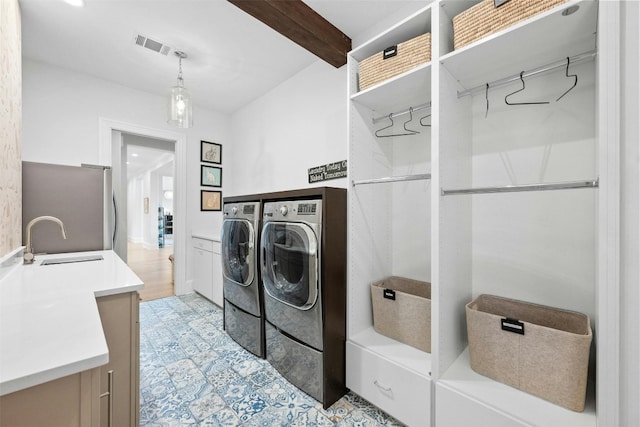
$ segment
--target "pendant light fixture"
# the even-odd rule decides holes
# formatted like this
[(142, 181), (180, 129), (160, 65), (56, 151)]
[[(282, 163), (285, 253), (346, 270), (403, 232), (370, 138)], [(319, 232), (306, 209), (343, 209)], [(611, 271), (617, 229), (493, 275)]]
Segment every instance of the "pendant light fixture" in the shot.
[(168, 123), (180, 128), (189, 128), (193, 126), (192, 111), (192, 103), (191, 96), (187, 89), (184, 86), (182, 75), (182, 60), (188, 57), (183, 51), (175, 51), (174, 54), (179, 58), (179, 71), (177, 81), (177, 85), (170, 89), (170, 95), (168, 107)]

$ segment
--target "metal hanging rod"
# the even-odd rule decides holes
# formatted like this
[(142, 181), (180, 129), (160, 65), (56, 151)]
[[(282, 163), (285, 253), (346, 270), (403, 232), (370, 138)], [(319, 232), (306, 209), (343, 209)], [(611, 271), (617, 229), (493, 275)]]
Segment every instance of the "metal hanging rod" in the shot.
[[(564, 68), (568, 65), (565, 57), (564, 59), (525, 72), (522, 76), (524, 78), (536, 75), (560, 68)], [(590, 60), (597, 56), (597, 50), (593, 50), (569, 58), (570, 65), (572, 65)], [(497, 80), (488, 83), (490, 89), (505, 85), (514, 81), (520, 80), (520, 73)], [(484, 92), (487, 88), (487, 83), (462, 91), (458, 91), (458, 98), (460, 98), (480, 92)]]
[(599, 188), (599, 177), (594, 180), (588, 181), (579, 181), (552, 183), (515, 185), (511, 185), (500, 187), (483, 187), (463, 189), (458, 189), (448, 190), (442, 189), (440, 193), (444, 196), (449, 195), (472, 194), (500, 193), (507, 192), (541, 191), (569, 189), (592, 188)]
[(431, 179), (431, 174), (418, 174), (414, 175), (398, 176), (379, 178), (364, 180), (353, 180), (352, 183), (353, 186), (367, 184), (371, 184), (384, 183), (405, 181), (422, 180), (427, 180)]
[(393, 113), (390, 115), (383, 116), (372, 119), (372, 121), (374, 124), (379, 122), (383, 120), (388, 120), (391, 116), (391, 118), (395, 118), (404, 115), (411, 113), (409, 112), (414, 112), (419, 111), (425, 109), (431, 108), (431, 102), (427, 102), (427, 103), (422, 104), (400, 112)]

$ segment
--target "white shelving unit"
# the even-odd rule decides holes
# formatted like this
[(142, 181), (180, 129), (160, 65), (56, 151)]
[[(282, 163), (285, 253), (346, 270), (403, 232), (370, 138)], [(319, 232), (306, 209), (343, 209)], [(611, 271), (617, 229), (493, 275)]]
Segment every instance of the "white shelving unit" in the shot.
[[(350, 113), (350, 155), (349, 162), (351, 187), (349, 193), (350, 252), (348, 302), (347, 386), (354, 391), (408, 425), (421, 425), (431, 419), (431, 355), (377, 333), (373, 328), (370, 283), (394, 275), (430, 282), (430, 232), (428, 218), (430, 213), (431, 127), (420, 125), (420, 119), (431, 112), (426, 107), (431, 100), (431, 62), (425, 64), (362, 91), (358, 91), (358, 62), (391, 46), (431, 31), (431, 7), (426, 7), (350, 53), (348, 57)], [(394, 127), (383, 132), (402, 133), (404, 123), (413, 118), (406, 126), (420, 132), (416, 135), (379, 138), (375, 133), (389, 124), (384, 117), (394, 114)], [(410, 116), (409, 109), (422, 107)]]
[[(616, 109), (615, 66), (618, 46), (616, 22), (619, 10), (615, 2), (569, 0), (562, 5), (454, 51), (452, 17), (480, 1), (438, 0), (348, 54), (349, 137), (350, 143), (348, 328), (347, 335), (347, 386), (409, 426), (480, 427), (542, 426), (587, 427), (616, 425), (616, 379), (606, 374), (617, 370), (617, 343), (616, 300), (618, 289), (615, 275), (618, 203)], [(464, 305), (483, 292), (589, 314), (594, 332), (585, 412), (576, 413), (475, 373), (469, 366)], [(432, 354), (427, 354), (376, 333), (373, 327), (369, 284), (393, 274), (432, 282)], [(375, 53), (427, 31), (432, 33), (432, 62), (358, 92), (358, 62)], [(504, 84), (506, 78), (560, 63), (568, 57), (580, 57), (579, 62), (569, 64), (571, 74), (578, 74), (578, 85), (557, 102), (556, 98), (573, 84), (562, 66), (526, 78), (526, 90), (514, 96), (515, 100), (550, 101), (544, 105), (505, 105), (504, 98), (521, 87), (519, 80)], [(431, 110), (414, 113), (410, 127), (422, 132), (413, 136), (376, 138), (375, 132), (387, 123), (373, 120), (430, 102)], [(502, 191), (498, 194), (450, 194), (444, 190), (521, 188), (529, 184), (545, 184), (525, 192)], [(547, 183), (569, 183), (584, 182), (584, 188), (556, 189)], [(417, 119), (430, 112), (432, 127), (420, 128)], [(394, 119), (395, 128), (401, 129), (408, 115)], [(579, 7), (570, 15), (562, 12), (575, 5)], [(480, 90), (489, 82), (489, 91)]]
[[(434, 252), (439, 257), (434, 269), (437, 354), (433, 359), (436, 401), (436, 425), (462, 425), (470, 419), (483, 426), (597, 426), (593, 387), (589, 392), (587, 408), (583, 413), (573, 412), (477, 374), (470, 368), (466, 339), (465, 304), (479, 294), (489, 293), (587, 313), (597, 325), (596, 291), (598, 284), (596, 268), (597, 236), (597, 189), (586, 189), (481, 195), (443, 195), (442, 190), (545, 182), (558, 182), (596, 179), (598, 175), (598, 153), (595, 61), (573, 66), (572, 72), (579, 75), (580, 88), (559, 103), (554, 100), (569, 86), (562, 69), (526, 80), (529, 90), (516, 99), (523, 101), (549, 101), (548, 105), (505, 106), (503, 98), (520, 87), (520, 81), (494, 89), (491, 82), (596, 49), (597, 2), (569, 2), (456, 51), (451, 46), (451, 20), (459, 11), (459, 2), (441, 1), (438, 15), (440, 68), (434, 74), (434, 118), (440, 125), (434, 148), (434, 183), (441, 191), (434, 210)], [(484, 90), (472, 96), (459, 96), (460, 92), (490, 83), (488, 113)], [(575, 3), (581, 7), (574, 13), (565, 17), (561, 12)]]

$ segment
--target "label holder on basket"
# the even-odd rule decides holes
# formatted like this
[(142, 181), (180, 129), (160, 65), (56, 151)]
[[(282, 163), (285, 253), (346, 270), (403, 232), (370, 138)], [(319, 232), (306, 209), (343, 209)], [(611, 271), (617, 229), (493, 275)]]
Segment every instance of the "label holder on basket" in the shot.
[(394, 45), (384, 49), (383, 54), (383, 60), (388, 59), (397, 55), (398, 52), (397, 45)]
[(396, 294), (394, 290), (390, 289), (384, 289), (383, 292), (383, 297), (386, 299), (394, 300), (394, 302), (396, 298)]
[(501, 329), (505, 331), (514, 333), (522, 335), (525, 335), (525, 325), (521, 322), (516, 319), (507, 318), (503, 318), (501, 321)]

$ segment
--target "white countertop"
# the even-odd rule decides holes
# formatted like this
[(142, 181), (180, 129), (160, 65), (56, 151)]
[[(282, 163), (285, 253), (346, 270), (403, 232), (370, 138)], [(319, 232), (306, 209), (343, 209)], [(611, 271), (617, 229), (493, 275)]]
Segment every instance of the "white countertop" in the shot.
[[(32, 265), (16, 265), (0, 282), (0, 396), (52, 380), (106, 364), (109, 360), (107, 346), (95, 298), (103, 296), (140, 290), (144, 284), (123, 261), (112, 251), (91, 252), (60, 254), (36, 256), (36, 262)], [(44, 259), (73, 257), (86, 255), (102, 255), (104, 260), (41, 266)]]

